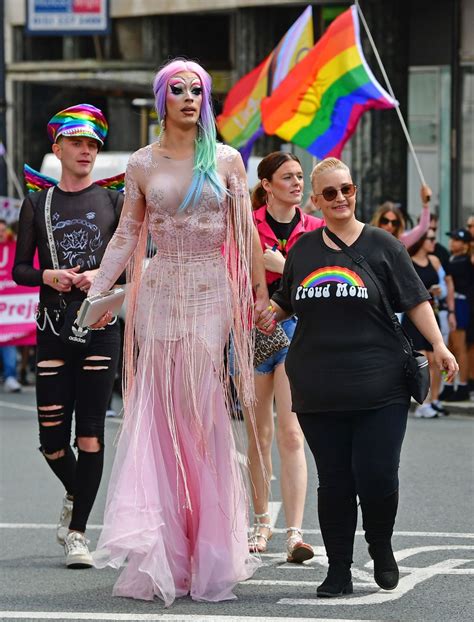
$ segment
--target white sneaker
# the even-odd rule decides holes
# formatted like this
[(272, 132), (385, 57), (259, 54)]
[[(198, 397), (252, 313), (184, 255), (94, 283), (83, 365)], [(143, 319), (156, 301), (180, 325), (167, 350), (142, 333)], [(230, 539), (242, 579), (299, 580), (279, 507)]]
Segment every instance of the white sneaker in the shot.
[(433, 408), (432, 408), (431, 404), (427, 403), (428, 404), (423, 404), (417, 407), (415, 411), (415, 417), (420, 418), (434, 418), (438, 417), (438, 412)]
[(4, 383), (4, 391), (7, 393), (17, 393), (21, 392), (21, 384), (13, 377), (11, 376), (7, 378), (6, 379)]
[(68, 498), (67, 494), (65, 494), (63, 500), (61, 511), (59, 519), (57, 526), (57, 540), (60, 545), (64, 545), (65, 539), (69, 531), (69, 527), (72, 515), (73, 505), (73, 500)]
[(84, 535), (78, 532), (72, 531), (66, 535), (64, 542), (64, 549), (66, 557), (66, 567), (74, 569), (85, 568), (89, 568), (93, 566), (92, 557), (87, 546), (89, 542)]

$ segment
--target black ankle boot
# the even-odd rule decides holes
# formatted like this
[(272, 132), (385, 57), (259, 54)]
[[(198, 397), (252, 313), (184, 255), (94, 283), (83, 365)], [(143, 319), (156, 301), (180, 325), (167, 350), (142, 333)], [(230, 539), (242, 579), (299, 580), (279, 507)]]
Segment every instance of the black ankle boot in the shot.
[(374, 578), (378, 586), (385, 590), (391, 590), (395, 589), (399, 581), (399, 571), (397, 563), (394, 557), (390, 542), (385, 543), (369, 544), (368, 551), (374, 562)]
[(353, 593), (353, 587), (350, 566), (343, 562), (333, 562), (335, 563), (330, 563), (327, 576), (323, 583), (317, 588), (317, 597), (330, 598)]
[(327, 576), (323, 583), (317, 588), (317, 596), (330, 598), (353, 593), (352, 579), (350, 570), (352, 561), (353, 546), (357, 520), (357, 508), (355, 492), (350, 489), (341, 494), (330, 489), (318, 488), (318, 512), (321, 531), (329, 562), (329, 567)]
[(369, 554), (374, 562), (374, 579), (379, 587), (386, 590), (392, 590), (398, 585), (399, 577), (399, 570), (391, 546), (391, 540), (398, 504), (398, 490), (383, 499), (361, 499), (361, 504), (366, 541), (369, 545)]

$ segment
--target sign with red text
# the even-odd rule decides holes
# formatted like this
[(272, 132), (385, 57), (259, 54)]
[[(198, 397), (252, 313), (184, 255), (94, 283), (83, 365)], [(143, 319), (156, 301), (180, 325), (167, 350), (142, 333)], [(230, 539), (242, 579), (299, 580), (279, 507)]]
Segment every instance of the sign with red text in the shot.
[(12, 271), (15, 254), (16, 243), (14, 241), (0, 244), (0, 345), (34, 345), (36, 341), (36, 331), (35, 314), (39, 297), (39, 287), (18, 286), (12, 279)]
[(109, 0), (27, 0), (27, 9), (26, 30), (28, 34), (37, 34), (41, 35), (48, 34), (61, 36), (66, 35), (82, 35), (107, 34), (109, 30)]

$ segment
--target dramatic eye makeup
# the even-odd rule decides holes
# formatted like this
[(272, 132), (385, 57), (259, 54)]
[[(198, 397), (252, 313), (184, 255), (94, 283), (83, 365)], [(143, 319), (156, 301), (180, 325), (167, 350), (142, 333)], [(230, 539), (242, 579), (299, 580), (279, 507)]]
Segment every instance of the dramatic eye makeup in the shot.
[[(187, 86), (186, 82), (180, 78), (172, 78), (169, 82), (170, 92), (174, 95), (182, 95), (184, 92)], [(201, 82), (197, 79), (193, 79), (189, 87), (189, 91), (192, 95), (197, 96), (202, 95), (202, 89)]]
[(200, 80), (196, 79), (192, 79), (191, 85), (190, 89), (192, 94), (198, 96), (202, 94), (202, 88)]

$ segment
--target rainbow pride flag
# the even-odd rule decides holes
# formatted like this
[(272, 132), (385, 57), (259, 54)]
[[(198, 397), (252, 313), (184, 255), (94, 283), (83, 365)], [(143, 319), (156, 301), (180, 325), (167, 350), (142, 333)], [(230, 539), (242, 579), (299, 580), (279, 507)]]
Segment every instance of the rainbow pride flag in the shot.
[(263, 127), (267, 134), (274, 134), (307, 150), (319, 158), (331, 156), (339, 158), (345, 144), (353, 133), (361, 116), (366, 110), (374, 108), (393, 108), (399, 104), (389, 95), (377, 81), (370, 69), (363, 54), (360, 37), (357, 7), (353, 6), (336, 18), (310, 52), (299, 62), (271, 95), (263, 100), (261, 107)]
[(260, 107), (261, 101), (275, 89), (286, 76), (291, 69), (307, 54), (314, 44), (313, 33), (312, 8), (309, 5), (280, 41), (278, 45), (262, 63), (236, 83), (229, 92), (224, 103), (222, 114), (217, 117), (217, 125), (220, 132), (226, 142), (235, 148), (250, 152), (253, 142), (264, 133), (262, 128)]
[[(54, 178), (50, 177), (34, 169), (28, 165), (24, 163), (24, 177), (26, 186), (29, 193), (36, 192), (46, 189), (52, 186), (56, 186), (59, 182)], [(121, 173), (114, 176), (94, 181), (95, 184), (110, 190), (115, 190), (119, 192), (124, 192), (125, 182), (125, 173)]]

